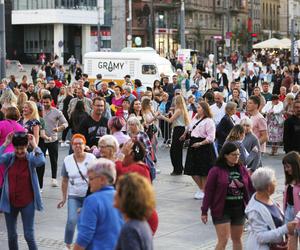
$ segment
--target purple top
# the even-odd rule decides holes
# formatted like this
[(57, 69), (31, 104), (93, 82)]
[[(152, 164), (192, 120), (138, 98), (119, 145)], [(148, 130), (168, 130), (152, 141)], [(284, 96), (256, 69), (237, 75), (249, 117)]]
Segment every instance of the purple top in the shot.
[(119, 108), (120, 107), (122, 107), (122, 103), (124, 99), (123, 97), (122, 97), (118, 99), (117, 100), (114, 96), (112, 99), (112, 104), (113, 104)]
[(129, 139), (130, 141), (130, 137), (122, 132), (120, 131), (116, 132), (112, 135), (116, 138), (117, 142), (118, 140), (119, 145), (125, 144)]
[[(202, 211), (202, 215), (207, 215), (208, 209), (212, 210), (211, 211), (211, 216), (217, 219), (222, 217), (225, 205), (228, 184), (229, 178), (229, 171), (225, 168), (214, 166), (209, 172), (205, 189), (205, 194), (203, 202), (201, 209)], [(243, 195), (244, 206), (246, 206), (249, 201), (251, 196), (254, 192), (254, 188), (253, 188), (251, 180), (246, 168), (243, 165), (239, 166), (239, 171), (241, 175), (244, 186)]]
[[(0, 146), (4, 143), (7, 135), (12, 132), (22, 132), (26, 130), (16, 121), (12, 120), (2, 120), (4, 121), (0, 121)], [(4, 165), (0, 165), (0, 186), (1, 188), (3, 183), (4, 169)], [(4, 153), (13, 152), (14, 150), (12, 143), (8, 145), (4, 151)]]

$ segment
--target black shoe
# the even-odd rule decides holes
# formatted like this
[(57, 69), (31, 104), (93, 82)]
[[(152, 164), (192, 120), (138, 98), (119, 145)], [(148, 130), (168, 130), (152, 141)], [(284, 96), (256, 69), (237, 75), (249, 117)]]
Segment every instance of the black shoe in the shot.
[(171, 176), (175, 176), (182, 175), (182, 173), (177, 173), (173, 171), (173, 172), (170, 173)]

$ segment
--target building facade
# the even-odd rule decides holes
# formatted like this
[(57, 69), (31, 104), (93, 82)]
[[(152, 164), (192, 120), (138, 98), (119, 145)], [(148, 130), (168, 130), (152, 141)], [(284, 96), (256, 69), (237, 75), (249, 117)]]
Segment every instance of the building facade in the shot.
[(110, 0), (104, 0), (100, 6), (97, 6), (97, 0), (57, 0), (53, 1), (43, 0), (36, 1), (20, 0), (9, 1), (11, 22), (5, 26), (12, 31), (13, 39), (10, 38), (8, 33), (7, 41), (12, 40), (12, 43), (7, 43), (7, 59), (17, 58), (24, 62), (35, 63), (38, 59), (40, 53), (45, 53), (49, 60), (57, 54), (62, 62), (65, 62), (72, 54), (81, 62), (85, 53), (91, 51), (95, 51), (99, 48), (97, 44), (98, 38), (98, 22), (100, 25), (101, 46), (102, 50), (111, 50), (111, 44), (112, 5)]
[(262, 0), (261, 5), (261, 28), (263, 39), (261, 40), (271, 39), (269, 38), (276, 37), (281, 37), (280, 28), (280, 0)]

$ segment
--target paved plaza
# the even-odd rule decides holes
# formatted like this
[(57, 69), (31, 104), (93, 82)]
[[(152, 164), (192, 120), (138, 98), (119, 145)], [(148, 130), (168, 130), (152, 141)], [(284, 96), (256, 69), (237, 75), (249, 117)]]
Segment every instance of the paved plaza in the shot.
[[(160, 145), (158, 153), (158, 161), (161, 171), (154, 183), (157, 200), (157, 208), (159, 216), (159, 225), (158, 230), (154, 238), (154, 247), (158, 250), (180, 250), (184, 249), (189, 250), (205, 250), (213, 249), (216, 241), (216, 235), (210, 217), (208, 224), (204, 225), (200, 220), (200, 209), (202, 201), (193, 200), (193, 195), (197, 188), (188, 176), (169, 176), (172, 169), (169, 154), (169, 149)], [(50, 187), (50, 168), (49, 159), (47, 156), (47, 162), (44, 191), (42, 195), (44, 203), (44, 212), (36, 212), (35, 233), (40, 250), (55, 249), (64, 249), (63, 239), (64, 235), (64, 230), (67, 214), (67, 205), (62, 209), (57, 209), (56, 207), (61, 197), (60, 188), (54, 188)], [(281, 162), (282, 154), (275, 157), (271, 157), (266, 155), (263, 159), (263, 165), (271, 167), (276, 171), (278, 182), (278, 186), (274, 198), (282, 205), (282, 197), (284, 178)], [(8, 250), (5, 224), (3, 213), (0, 216), (0, 250)], [(28, 249), (22, 234), (22, 224), (20, 220), (18, 224), (20, 250)], [(67, 148), (60, 148), (59, 161), (59, 172), (64, 158), (67, 154)], [(228, 245), (228, 249), (231, 249), (231, 245)]]

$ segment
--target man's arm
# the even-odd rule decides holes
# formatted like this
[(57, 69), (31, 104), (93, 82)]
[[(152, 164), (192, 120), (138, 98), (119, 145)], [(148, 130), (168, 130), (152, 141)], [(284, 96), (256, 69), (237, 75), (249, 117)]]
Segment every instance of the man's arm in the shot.
[(259, 140), (260, 144), (262, 144), (268, 141), (268, 135), (267, 131), (260, 131), (260, 136)]
[(66, 119), (62, 113), (61, 111), (57, 111), (59, 112), (58, 117), (58, 125), (56, 133), (57, 132), (61, 132), (63, 131), (68, 127), (68, 123)]

